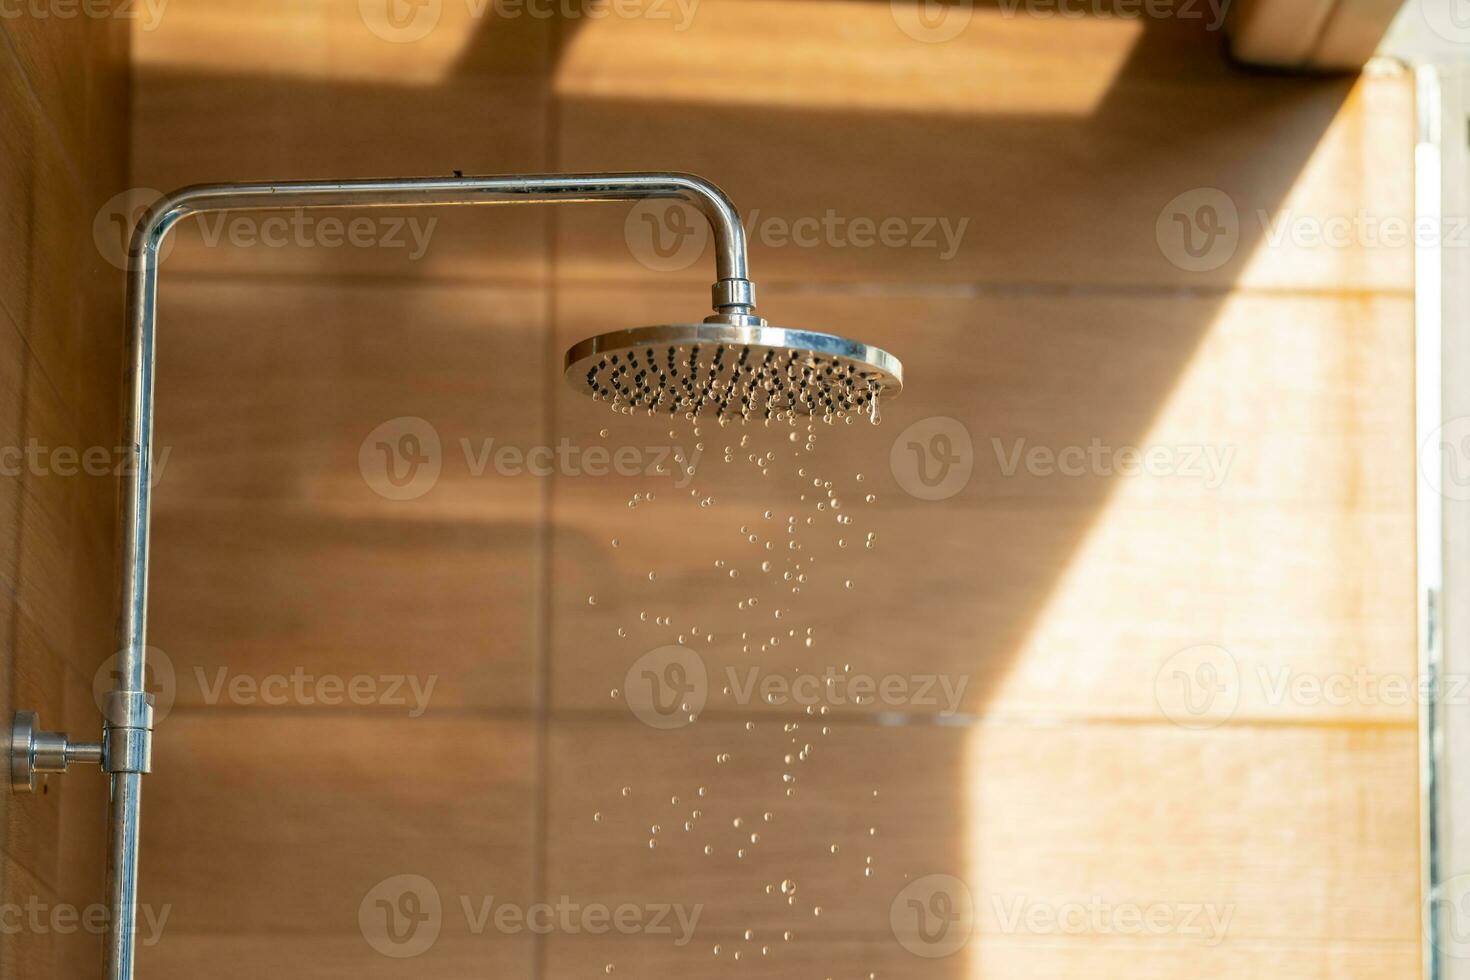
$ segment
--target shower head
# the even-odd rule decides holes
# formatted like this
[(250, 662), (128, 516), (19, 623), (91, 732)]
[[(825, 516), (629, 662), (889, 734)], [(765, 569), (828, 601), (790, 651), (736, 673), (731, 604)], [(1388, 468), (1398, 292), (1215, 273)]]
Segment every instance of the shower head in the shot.
[(765, 325), (754, 317), (759, 325), (736, 325), (720, 322), (642, 327), (601, 334), (579, 342), (565, 353), (565, 378), (576, 390), (623, 408), (745, 421), (798, 415), (836, 418), (875, 411), (876, 400), (892, 398), (902, 391), (902, 365), (897, 358), (882, 349), (830, 334)]

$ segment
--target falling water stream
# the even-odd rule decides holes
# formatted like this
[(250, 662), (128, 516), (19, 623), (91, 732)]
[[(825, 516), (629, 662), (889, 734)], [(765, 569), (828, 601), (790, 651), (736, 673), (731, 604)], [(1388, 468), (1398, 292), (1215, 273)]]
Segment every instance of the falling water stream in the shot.
[[(863, 472), (836, 479), (818, 470), (817, 436), (824, 430), (859, 424), (880, 425), (880, 389), (876, 384), (853, 410), (807, 415), (768, 406), (760, 417), (700, 417), (694, 412), (635, 406), (611, 399), (613, 412), (664, 417), (674, 426), (667, 434), (673, 446), (693, 445), (694, 452), (672, 454), (673, 475), (686, 482), (689, 506), (728, 513), (729, 548), (704, 557), (740, 627), (726, 634), (654, 609), (663, 580), (657, 568), (646, 570), (648, 600), (629, 607), (628, 620), (614, 625), (610, 642), (627, 644), (631, 635), (657, 630), (678, 646), (724, 656), (730, 663), (771, 673), (778, 647), (788, 663), (791, 646), (821, 661), (823, 641), (806, 597), (821, 588), (861, 601), (854, 565), (876, 547), (877, 533), (867, 528), (864, 511), (878, 500)], [(769, 781), (758, 800), (750, 795), (748, 781), (739, 784), (748, 812), (721, 823), (705, 815), (725, 789), (729, 764), (743, 752), (738, 736), (709, 756), (707, 773), (694, 786), (648, 804), (656, 815), (626, 845), (661, 854), (672, 849), (706, 859), (731, 858), (769, 870), (757, 900), (784, 907), (782, 927), (737, 930), (739, 938), (707, 943), (711, 955), (732, 962), (778, 956), (824, 913), (821, 896), (811, 894), (766, 846), (778, 835), (788, 862), (793, 848), (836, 863), (855, 889), (866, 886), (880, 873), (870, 848), (880, 832), (875, 820), (858, 815), (859, 841), (836, 840), (831, 829), (794, 827), (794, 841), (782, 826), (782, 807), (805, 791), (804, 771), (836, 742), (829, 712), (830, 689), (792, 714), (763, 714), (758, 706), (744, 704), (712, 678), (705, 707), (758, 716), (731, 728), (748, 733), (780, 724), (783, 748), (768, 760)], [(666, 488), (644, 486), (626, 500), (627, 508), (660, 507), (660, 525), (673, 534), (680, 523), (676, 501), (665, 501)], [(745, 474), (757, 474), (765, 488), (766, 506), (750, 509), (749, 498), (722, 505), (719, 489)], [(604, 821), (608, 811), (642, 804), (637, 779), (629, 775), (617, 795), (589, 816), (607, 834), (621, 824)], [(879, 791), (870, 787), (863, 801), (828, 800), (828, 809), (850, 815), (863, 805), (873, 808)], [(816, 671), (831, 686), (835, 674), (851, 675), (850, 653)], [(682, 733), (697, 732), (701, 711), (685, 701)], [(798, 483), (795, 499), (771, 500), (792, 474)], [(625, 530), (607, 543), (618, 550), (630, 542)], [(777, 435), (773, 448), (766, 448), (765, 429)], [(614, 686), (610, 699), (621, 703), (625, 692)], [(809, 664), (796, 666), (792, 675), (811, 673)], [(835, 545), (837, 560), (824, 562)]]

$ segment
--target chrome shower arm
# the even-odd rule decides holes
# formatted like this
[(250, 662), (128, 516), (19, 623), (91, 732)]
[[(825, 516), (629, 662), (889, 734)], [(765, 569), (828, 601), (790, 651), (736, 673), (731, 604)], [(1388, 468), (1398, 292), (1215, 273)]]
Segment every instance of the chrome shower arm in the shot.
[(755, 314), (755, 290), (748, 278), (745, 234), (736, 208), (719, 188), (698, 176), (678, 173), (607, 173), (218, 184), (185, 187), (162, 198), (138, 223), (130, 245), (127, 300), (128, 378), (126, 433), (134, 464), (124, 486), (116, 684), (104, 707), (102, 763), (112, 778), (108, 898), (111, 914), (105, 951), (107, 980), (133, 980), (141, 777), (150, 770), (152, 706), (145, 684), (147, 607), (154, 389), (154, 354), (160, 248), (173, 226), (190, 215), (218, 211), (311, 208), (620, 202), (660, 199), (687, 201), (706, 217), (714, 234), (717, 279), (712, 289), (714, 313), (707, 322), (742, 327), (765, 327), (765, 321)]
[[(188, 185), (164, 197), (146, 214), (135, 229), (129, 254), (136, 260), (154, 256), (172, 225), (191, 214), (235, 210), (277, 210), (299, 208), (401, 207), (409, 206), (626, 202), (657, 199), (682, 200), (702, 212), (714, 235), (717, 280), (748, 283), (746, 236), (736, 207), (721, 189), (695, 174), (673, 173), (597, 173), (279, 182)], [(721, 303), (717, 292), (716, 310), (723, 306), (753, 306), (755, 302)]]

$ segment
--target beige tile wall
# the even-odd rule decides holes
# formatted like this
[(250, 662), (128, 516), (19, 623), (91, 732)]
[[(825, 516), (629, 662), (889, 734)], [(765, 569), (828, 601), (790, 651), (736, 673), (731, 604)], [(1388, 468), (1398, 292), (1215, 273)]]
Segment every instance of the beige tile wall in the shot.
[[(106, 451), (94, 470), (110, 469), (117, 459), (122, 272), (107, 262), (94, 240), (94, 218), (125, 179), (129, 131), (129, 23), (94, 5), (105, 16), (37, 17), (46, 5), (11, 9), (0, 22), (0, 205), (5, 217), (0, 243), (0, 371), (0, 535), (0, 715), (8, 726), (15, 709), (38, 710), (43, 724), (95, 741), (101, 725), (92, 694), (93, 675), (113, 650), (114, 479), (78, 470), (87, 449)], [(102, 898), (106, 787), (96, 770), (42, 783), (33, 797), (0, 792), (0, 972), (9, 977), (94, 977), (100, 969), (101, 948), (95, 916)]]
[[(172, 674), (145, 814), (144, 899), (173, 909), (163, 940), (141, 951), (143, 976), (547, 976), (978, 977), (1405, 977), (1418, 969), (1415, 706), (1400, 699), (1275, 694), (1280, 678), (1404, 678), (1413, 670), (1410, 253), (1364, 235), (1332, 248), (1287, 231), (1365, 210), (1381, 221), (1411, 212), (1412, 85), (1393, 71), (1348, 81), (1241, 75), (1221, 59), (1220, 38), (1199, 21), (1028, 18), (982, 3), (952, 41), (922, 44), (903, 32), (913, 12), (886, 4), (707, 0), (662, 17), (492, 15), (456, 0), (397, 10), (440, 19), (420, 40), (385, 41), (373, 3), (173, 0), (157, 29), (136, 32), (134, 186), (239, 178), (600, 169), (696, 170), (724, 185), (753, 219), (752, 264), (770, 317), (872, 339), (904, 358), (909, 389), (879, 425), (824, 431), (809, 465), (843, 489), (855, 541), (810, 532), (811, 580), (788, 618), (820, 642), (745, 653), (734, 638), (757, 622), (717, 558), (759, 578), (741, 527), (810, 510), (784, 432), (753, 431), (751, 450), (778, 453), (769, 478), (719, 458), (741, 433), (709, 427), (694, 498), (668, 478), (476, 473), (484, 446), (684, 447), (697, 437), (649, 419), (619, 419), (567, 392), (556, 373), (566, 343), (610, 326), (686, 319), (704, 306), (708, 260), (657, 273), (639, 262), (647, 244), (621, 207), (436, 213), (429, 249), (220, 246), (234, 225), (185, 229), (164, 268), (158, 442), (171, 452), (157, 495), (153, 636)], [(726, 668), (811, 671), (846, 663), (869, 675), (936, 673), (966, 684), (956, 720), (919, 704), (899, 727), (872, 706), (836, 707), (823, 719), (722, 694)], [(695, 940), (480, 929), (473, 913), (489, 895), (497, 901), (700, 905)], [(641, 726), (620, 700), (634, 659), (696, 626), (713, 685), (704, 718), (672, 733)], [(1025, 447), (1134, 446), (1229, 453), (1222, 479), (1006, 473), (999, 458), (1023, 439)], [(963, 878), (978, 909), (973, 938), (949, 959), (922, 960), (896, 942), (889, 913), (906, 882), (938, 871)], [(889, 458), (900, 432), (934, 415), (956, 418), (974, 442), (973, 478), (947, 501), (909, 496)], [(423, 497), (389, 501), (363, 477), (362, 445), (382, 422), (420, 417), (439, 435), (441, 474)], [(954, 249), (780, 244), (779, 222), (837, 217), (969, 220)], [(442, 901), (439, 938), (414, 960), (381, 955), (361, 929), (386, 921), (379, 884), (401, 874), (428, 878)], [(1235, 251), (1201, 272), (1172, 261), (1170, 201), (1216, 188), (1237, 208)], [(1174, 916), (1162, 931), (1006, 927), (1016, 903), (1028, 908), (1139, 907)], [(1231, 716), (1182, 717), (1168, 684), (1202, 658), (1225, 671)], [(290, 693), (296, 674), (375, 684), (380, 703), (338, 706)], [(391, 701), (384, 676), (434, 685), (425, 712)], [(1193, 907), (1229, 916), (1216, 938), (1179, 921)], [(794, 905), (767, 891), (784, 877), (800, 882)]]

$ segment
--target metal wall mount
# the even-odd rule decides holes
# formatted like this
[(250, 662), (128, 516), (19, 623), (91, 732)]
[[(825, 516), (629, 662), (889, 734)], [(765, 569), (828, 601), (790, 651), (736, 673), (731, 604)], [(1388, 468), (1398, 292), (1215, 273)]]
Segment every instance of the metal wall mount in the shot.
[(37, 774), (66, 773), (72, 763), (103, 764), (104, 748), (102, 742), (72, 742), (66, 733), (41, 730), (37, 713), (30, 711), (17, 711), (14, 717), (10, 738), (10, 786), (16, 792), (34, 792)]

